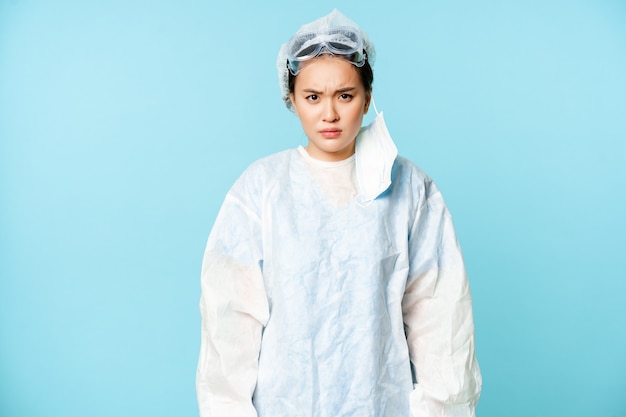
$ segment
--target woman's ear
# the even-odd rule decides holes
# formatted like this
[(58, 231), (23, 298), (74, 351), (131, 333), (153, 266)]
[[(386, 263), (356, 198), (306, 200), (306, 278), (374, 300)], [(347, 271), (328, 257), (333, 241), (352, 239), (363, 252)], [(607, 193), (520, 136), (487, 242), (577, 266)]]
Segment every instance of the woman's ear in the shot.
[(365, 94), (365, 101), (363, 115), (367, 114), (371, 101), (372, 95), (372, 91), (370, 88), (370, 91)]
[(295, 114), (298, 116), (298, 113), (295, 101), (295, 97), (294, 93), (290, 93), (289, 96), (290, 101), (292, 106), (292, 108)]

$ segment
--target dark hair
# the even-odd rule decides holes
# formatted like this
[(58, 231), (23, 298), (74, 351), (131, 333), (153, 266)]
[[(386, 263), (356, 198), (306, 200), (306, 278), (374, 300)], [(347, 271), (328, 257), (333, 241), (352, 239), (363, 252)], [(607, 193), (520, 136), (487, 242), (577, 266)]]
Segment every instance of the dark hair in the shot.
[[(366, 92), (371, 92), (374, 78), (372, 67), (370, 65), (368, 60), (366, 59), (364, 63), (361, 67), (355, 66), (355, 67), (363, 85)], [(294, 93), (295, 85), (295, 81), (296, 77), (292, 73), (288, 71), (288, 85), (289, 93)]]

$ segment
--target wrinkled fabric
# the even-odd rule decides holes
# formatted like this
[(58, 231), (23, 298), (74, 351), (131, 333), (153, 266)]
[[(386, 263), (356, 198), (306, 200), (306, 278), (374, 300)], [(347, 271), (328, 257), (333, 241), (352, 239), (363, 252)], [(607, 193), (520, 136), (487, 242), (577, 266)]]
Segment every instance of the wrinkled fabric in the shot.
[[(356, 190), (345, 189), (351, 196), (338, 205), (335, 189), (331, 194), (316, 170), (339, 169), (331, 164), (315, 166), (294, 148), (262, 159), (249, 166), (227, 194), (209, 237), (202, 267), (202, 342), (197, 374), (197, 391), (201, 417), (411, 417), (474, 416), (482, 382), (475, 354), (471, 299), (463, 259), (444, 200), (433, 181), (410, 161), (397, 156), (391, 172), (391, 186), (366, 206), (357, 204)], [(344, 169), (354, 171), (354, 160)]]

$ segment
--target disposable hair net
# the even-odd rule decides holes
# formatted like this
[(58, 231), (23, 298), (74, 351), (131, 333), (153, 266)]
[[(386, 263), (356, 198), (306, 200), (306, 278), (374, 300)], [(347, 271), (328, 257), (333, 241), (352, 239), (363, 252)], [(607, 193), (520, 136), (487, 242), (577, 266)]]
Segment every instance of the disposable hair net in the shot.
[(375, 56), (375, 49), (373, 44), (365, 32), (361, 30), (357, 24), (335, 8), (330, 14), (302, 26), (293, 36), (290, 41), (283, 44), (279, 51), (277, 61), (277, 67), (281, 96), (287, 108), (292, 110), (292, 106), (289, 97), (289, 70), (287, 64), (290, 55), (288, 47), (292, 46), (291, 40), (298, 38), (306, 34), (307, 38), (307, 42), (302, 44), (303, 48), (310, 45), (314, 45), (317, 43), (330, 41), (328, 33), (331, 32), (341, 33), (347, 30), (351, 30), (360, 35), (365, 53), (366, 53), (369, 64), (373, 67)]

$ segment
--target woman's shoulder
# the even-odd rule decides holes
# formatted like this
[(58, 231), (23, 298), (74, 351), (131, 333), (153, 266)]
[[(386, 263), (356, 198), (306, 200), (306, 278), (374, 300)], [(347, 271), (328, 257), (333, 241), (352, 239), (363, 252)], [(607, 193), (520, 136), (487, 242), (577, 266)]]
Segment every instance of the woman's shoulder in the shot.
[(297, 154), (297, 149), (289, 149), (271, 154), (260, 158), (255, 161), (249, 165), (246, 171), (272, 168), (276, 168), (277, 165), (280, 166)]
[(398, 156), (395, 161), (392, 173), (392, 184), (398, 189), (402, 189), (421, 199), (426, 198), (438, 191), (437, 186), (429, 174), (416, 164), (407, 158), (402, 156)]
[(419, 181), (424, 182), (432, 182), (432, 178), (420, 167), (416, 164), (404, 156), (398, 155), (395, 162), (394, 166), (394, 170), (400, 177), (404, 178), (408, 178)]
[(294, 156), (297, 156), (297, 149), (289, 149), (272, 154), (258, 159), (250, 164), (239, 177), (233, 186), (231, 191), (248, 192), (258, 192), (284, 175), (286, 170)]
[(289, 149), (265, 156), (258, 159), (249, 165), (243, 172), (241, 177), (251, 177), (261, 179), (271, 178), (278, 174), (283, 169), (289, 165), (289, 161), (297, 154), (297, 149)]

